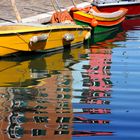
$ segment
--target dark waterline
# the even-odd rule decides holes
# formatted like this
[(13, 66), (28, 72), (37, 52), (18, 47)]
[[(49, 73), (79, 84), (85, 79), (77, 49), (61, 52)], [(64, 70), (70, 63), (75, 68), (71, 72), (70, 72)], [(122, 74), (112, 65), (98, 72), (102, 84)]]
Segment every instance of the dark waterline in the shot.
[(110, 35), (110, 37), (95, 43), (88, 48), (88, 47), (84, 45), (70, 50), (66, 50), (52, 54), (44, 54), (40, 56), (33, 55), (30, 58), (26, 56), (22, 57), (11, 58), (11, 60), (0, 60), (0, 105), (1, 114), (0, 119), (0, 129), (1, 131), (0, 140), (18, 139), (23, 140), (73, 140), (123, 140), (139, 140), (140, 136), (139, 132), (140, 128), (140, 94), (139, 96), (140, 88), (140, 61), (140, 19), (131, 19), (123, 23), (123, 28), (117, 32)]

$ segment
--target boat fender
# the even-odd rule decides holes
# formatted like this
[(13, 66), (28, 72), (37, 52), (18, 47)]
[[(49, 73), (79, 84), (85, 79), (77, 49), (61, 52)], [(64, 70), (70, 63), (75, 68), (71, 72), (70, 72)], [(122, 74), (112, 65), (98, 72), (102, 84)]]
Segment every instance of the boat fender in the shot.
[(42, 41), (46, 41), (48, 38), (48, 34), (41, 34), (43, 35), (33, 36), (30, 38), (30, 45), (33, 45), (31, 44), (36, 43)]
[(63, 38), (65, 40), (63, 41), (70, 42), (74, 40), (74, 35), (69, 33), (66, 33)]
[(85, 40), (89, 39), (91, 36), (91, 32), (89, 32), (91, 31), (87, 32), (85, 36)]
[(90, 24), (92, 27), (96, 27), (98, 25), (98, 21), (94, 19), (92, 19)]

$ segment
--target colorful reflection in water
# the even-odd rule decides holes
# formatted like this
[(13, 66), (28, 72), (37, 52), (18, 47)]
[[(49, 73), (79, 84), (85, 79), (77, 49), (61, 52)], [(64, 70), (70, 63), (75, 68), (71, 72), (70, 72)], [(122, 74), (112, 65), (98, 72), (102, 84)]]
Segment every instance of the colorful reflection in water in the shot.
[(101, 42), (97, 42), (89, 48), (85, 48), (85, 46), (80, 46), (80, 47), (55, 54), (39, 56), (34, 55), (30, 56), (9, 58), (12, 60), (0, 60), (1, 69), (0, 70), (0, 109), (1, 113), (0, 120), (0, 129), (1, 131), (0, 140), (7, 140), (11, 139), (28, 140), (26, 139), (35, 140), (83, 140), (87, 139), (89, 140), (93, 139), (100, 140), (120, 140), (125, 139), (129, 140), (133, 139), (138, 140), (140, 136), (138, 132), (140, 128), (139, 121), (140, 114), (139, 109), (139, 84), (138, 80), (140, 75), (139, 72), (139, 50), (140, 44), (139, 42), (140, 38), (134, 35), (134, 33), (140, 34), (140, 26), (134, 26), (134, 22), (139, 24), (140, 20), (136, 21), (131, 20), (131, 22), (123, 24), (123, 30), (116, 34), (116, 36)]

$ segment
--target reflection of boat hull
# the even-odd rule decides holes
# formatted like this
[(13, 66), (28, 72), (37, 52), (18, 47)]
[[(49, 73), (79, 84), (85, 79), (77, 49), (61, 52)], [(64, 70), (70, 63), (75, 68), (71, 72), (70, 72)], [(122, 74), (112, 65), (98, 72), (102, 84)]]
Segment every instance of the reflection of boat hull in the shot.
[[(26, 25), (18, 24), (14, 25), (6, 25), (0, 26), (0, 31), (1, 29), (0, 36), (0, 56), (2, 56), (6, 55), (20, 51), (47, 51), (45, 52), (55, 50), (62, 49), (62, 47), (66, 45), (70, 45), (72, 46), (78, 43), (82, 43), (84, 40), (86, 35), (90, 30), (90, 28), (84, 27), (79, 26), (74, 24), (64, 24), (44, 25)], [(67, 40), (67, 35), (68, 37), (69, 40)]]
[(127, 8), (128, 10), (127, 14), (125, 15), (129, 17), (132, 16), (140, 16), (140, 9), (139, 11), (140, 7), (140, 2), (121, 2), (119, 3), (114, 3), (100, 4), (94, 4), (93, 2), (93, 5), (96, 5), (100, 11), (105, 12), (113, 12), (121, 8)]
[(67, 65), (72, 61), (64, 62), (70, 59), (68, 58), (70, 57), (74, 57), (74, 60), (78, 60), (79, 56), (79, 52), (82, 53), (84, 53), (84, 48), (79, 45), (79, 46), (76, 47), (78, 48), (70, 49), (71, 51), (70, 52), (67, 48), (63, 53), (61, 52), (51, 55), (51, 53), (44, 54), (36, 53), (32, 53), (22, 54), (16, 57), (11, 57), (13, 56), (3, 58), (0, 62), (0, 78), (1, 76), (0, 83), (0, 87), (6, 87), (8, 86), (13, 87), (26, 86), (33, 85), (39, 83), (35, 80), (40, 79), (48, 76), (49, 74), (51, 77), (51, 72), (63, 71), (65, 69), (66, 63)]

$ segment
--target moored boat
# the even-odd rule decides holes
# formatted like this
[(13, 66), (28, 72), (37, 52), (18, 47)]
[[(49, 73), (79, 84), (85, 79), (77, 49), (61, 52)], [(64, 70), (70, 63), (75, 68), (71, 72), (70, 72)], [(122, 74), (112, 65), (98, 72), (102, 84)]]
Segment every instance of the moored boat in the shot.
[(125, 15), (128, 17), (140, 16), (140, 9), (139, 11), (140, 7), (140, 0), (116, 0), (118, 1), (114, 0), (93, 0), (92, 5), (97, 6), (100, 11), (105, 12), (113, 12), (121, 8), (127, 8), (128, 10), (127, 14)]
[(127, 9), (123, 8), (122, 8), (119, 10), (111, 13), (101, 12), (95, 7), (92, 7), (88, 10), (90, 11), (84, 10), (78, 10), (74, 12), (73, 13), (73, 17), (76, 23), (80, 25), (88, 25), (92, 27), (94, 27), (94, 35), (99, 34), (106, 33), (110, 31), (115, 31), (119, 29), (117, 28), (120, 28), (121, 23), (124, 21), (126, 12), (127, 12)]
[[(8, 20), (12, 24), (3, 23), (5, 24), (0, 24), (0, 57), (9, 55), (14, 54), (20, 51), (26, 51), (48, 52), (57, 50), (62, 49), (67, 46), (70, 47), (83, 43), (83, 41), (89, 38), (91, 29), (92, 28), (77, 25), (73, 22), (69, 20), (72, 19), (69, 14), (65, 12), (63, 18), (59, 23), (55, 22), (46, 25), (29, 23), (28, 24), (22, 23), (22, 20), (20, 15), (16, 6), (16, 2), (15, 0), (11, 0), (11, 3), (16, 16), (17, 21), (18, 23)], [(60, 10), (59, 14), (63, 14), (62, 10), (61, 12)], [(53, 15), (51, 19), (55, 19)]]
[(26, 24), (20, 23), (16, 23), (14, 24), (0, 25), (0, 56), (10, 55), (11, 54), (20, 51), (33, 51), (48, 52), (56, 50), (61, 49), (64, 47), (62, 46), (70, 45), (71, 47), (75, 45), (83, 42), (87, 37), (88, 36), (91, 29), (89, 27), (85, 27), (74, 24), (61, 23), (44, 25)]
[(114, 11), (116, 12), (102, 12), (98, 10), (96, 6), (92, 6), (89, 11), (90, 14), (93, 15), (94, 18), (99, 21), (112, 21), (120, 19), (120, 18), (125, 16), (128, 10), (125, 8), (119, 8), (121, 9)]

